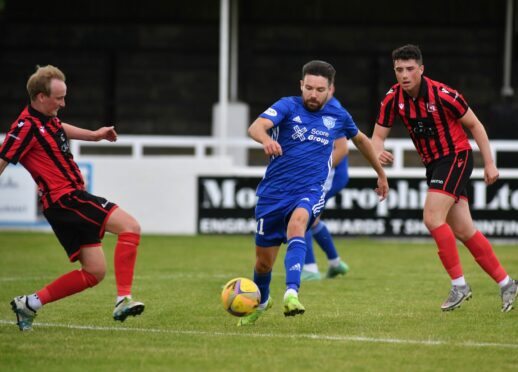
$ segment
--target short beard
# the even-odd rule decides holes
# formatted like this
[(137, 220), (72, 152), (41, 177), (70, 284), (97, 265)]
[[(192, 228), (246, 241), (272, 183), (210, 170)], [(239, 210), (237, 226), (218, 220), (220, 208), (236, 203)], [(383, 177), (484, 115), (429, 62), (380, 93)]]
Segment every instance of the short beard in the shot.
[(306, 102), (307, 101), (303, 101), (303, 104), (306, 109), (311, 112), (316, 112), (320, 110), (323, 106), (323, 104), (318, 106), (319, 107), (313, 108), (309, 107)]

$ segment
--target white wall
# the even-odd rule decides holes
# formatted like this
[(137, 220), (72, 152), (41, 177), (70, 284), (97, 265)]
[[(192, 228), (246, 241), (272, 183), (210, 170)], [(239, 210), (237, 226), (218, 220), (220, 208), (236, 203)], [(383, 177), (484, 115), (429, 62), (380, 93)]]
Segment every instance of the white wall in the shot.
[(187, 157), (157, 157), (134, 160), (122, 157), (118, 159), (111, 157), (81, 157), (81, 163), (92, 163), (92, 193), (106, 198), (114, 202), (131, 214), (141, 223), (143, 233), (186, 234), (194, 234), (196, 230), (197, 204), (197, 176), (201, 173), (215, 175), (228, 173), (231, 168), (231, 158), (211, 158), (199, 159)]

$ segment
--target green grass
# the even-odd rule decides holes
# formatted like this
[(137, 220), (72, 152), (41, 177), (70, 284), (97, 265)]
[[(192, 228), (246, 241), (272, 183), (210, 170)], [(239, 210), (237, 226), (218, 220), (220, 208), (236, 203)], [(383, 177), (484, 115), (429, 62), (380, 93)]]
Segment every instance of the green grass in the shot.
[[(284, 287), (283, 249), (275, 266), (272, 287), (274, 306), (252, 327), (236, 327), (236, 319), (222, 309), (219, 296), (223, 283), (236, 276), (251, 276), (255, 257), (253, 238), (213, 236), (185, 237), (144, 236), (139, 251), (134, 284), (134, 298), (146, 302), (146, 310), (140, 317), (132, 318), (121, 324), (111, 320), (115, 291), (112, 263), (114, 237), (109, 235), (104, 241), (109, 270), (105, 280), (93, 289), (49, 305), (39, 312), (32, 332), (19, 332), (8, 302), (16, 295), (34, 292), (61, 274), (78, 266), (69, 263), (53, 234), (0, 232), (0, 371), (106, 371), (110, 370), (183, 371), (292, 371), (296, 370), (341, 371), (473, 371), (512, 370), (518, 366), (518, 311), (502, 314), (498, 287), (475, 263), (465, 249), (461, 248), (461, 258), (466, 276), (473, 288), (473, 299), (454, 312), (442, 313), (438, 308), (449, 292), (449, 281), (439, 262), (434, 244), (337, 239), (338, 250), (351, 267), (350, 273), (344, 278), (304, 283), (299, 296), (307, 311), (303, 316), (284, 318), (282, 311), (282, 298)], [(510, 273), (518, 277), (518, 250), (516, 246), (495, 246), (496, 253)], [(321, 271), (327, 267), (323, 254), (317, 251)]]

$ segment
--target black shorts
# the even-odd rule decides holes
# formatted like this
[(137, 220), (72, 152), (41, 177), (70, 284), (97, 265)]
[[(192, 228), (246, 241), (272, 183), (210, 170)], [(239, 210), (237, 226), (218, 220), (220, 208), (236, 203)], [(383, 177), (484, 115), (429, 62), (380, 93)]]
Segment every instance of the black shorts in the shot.
[(429, 191), (444, 193), (454, 197), (457, 202), (460, 197), (468, 199), (467, 188), (473, 168), (473, 156), (471, 150), (465, 150), (458, 153), (447, 156), (434, 161), (426, 166), (426, 171), (427, 183), (429, 187)]
[(77, 260), (81, 248), (89, 246), (99, 246), (105, 231), (105, 225), (110, 215), (117, 207), (117, 205), (108, 201), (104, 198), (93, 195), (81, 190), (76, 190), (71, 193), (64, 195), (57, 201), (44, 210), (43, 213), (51, 226), (58, 239), (64, 248), (69, 258), (72, 262)]

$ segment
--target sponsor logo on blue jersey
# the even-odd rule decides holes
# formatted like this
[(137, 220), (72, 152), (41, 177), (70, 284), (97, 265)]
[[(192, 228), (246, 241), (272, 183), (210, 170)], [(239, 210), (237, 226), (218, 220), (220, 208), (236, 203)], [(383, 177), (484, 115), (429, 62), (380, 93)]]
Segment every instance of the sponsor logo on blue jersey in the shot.
[(293, 128), (294, 134), (293, 132), (292, 137), (295, 141), (295, 139), (300, 139), (298, 140), (303, 141), (306, 139), (304, 135), (307, 131), (306, 127), (302, 127), (301, 129), (298, 125), (295, 125)]
[(329, 136), (330, 136), (329, 132), (328, 132), (314, 128), (312, 129), (311, 130), (309, 137), (308, 135), (308, 140), (318, 142), (324, 145), (328, 145), (330, 143)]

